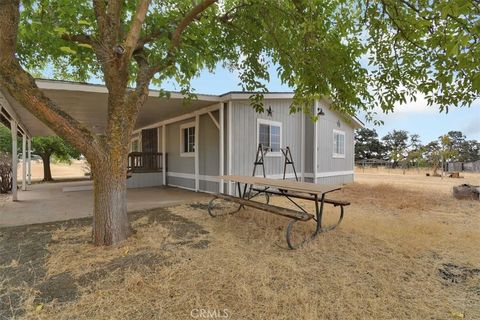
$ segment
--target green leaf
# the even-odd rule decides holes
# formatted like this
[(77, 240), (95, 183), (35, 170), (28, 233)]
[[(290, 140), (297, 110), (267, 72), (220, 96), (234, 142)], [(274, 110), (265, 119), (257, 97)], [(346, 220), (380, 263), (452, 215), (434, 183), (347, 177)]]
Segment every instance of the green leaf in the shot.
[(76, 54), (77, 52), (69, 47), (62, 46), (64, 47), (60, 47), (60, 50), (63, 52), (70, 54)]
[(80, 25), (85, 25), (89, 26), (92, 24), (88, 21), (84, 20), (79, 20), (78, 23)]
[(80, 47), (82, 47), (91, 49), (92, 47), (92, 46), (88, 44), (81, 43), (77, 45)]
[(57, 27), (53, 29), (58, 35), (62, 35), (68, 32), (67, 31), (65, 28), (61, 27)]

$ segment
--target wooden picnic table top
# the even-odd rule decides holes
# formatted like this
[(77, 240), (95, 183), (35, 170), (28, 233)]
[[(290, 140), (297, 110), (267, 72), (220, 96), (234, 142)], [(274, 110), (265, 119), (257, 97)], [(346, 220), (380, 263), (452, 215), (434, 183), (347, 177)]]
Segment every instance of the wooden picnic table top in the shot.
[(314, 194), (321, 195), (330, 192), (342, 189), (342, 185), (323, 185), (312, 183), (287, 180), (272, 179), (259, 177), (228, 175), (224, 175), (217, 178), (235, 182), (255, 185), (258, 186), (269, 187), (291, 191), (309, 194)]

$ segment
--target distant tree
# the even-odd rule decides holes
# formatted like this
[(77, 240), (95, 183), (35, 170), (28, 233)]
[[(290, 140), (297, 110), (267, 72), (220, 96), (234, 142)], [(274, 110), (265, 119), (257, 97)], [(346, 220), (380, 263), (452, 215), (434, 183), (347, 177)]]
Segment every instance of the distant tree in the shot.
[(375, 129), (362, 128), (355, 131), (355, 160), (375, 159), (379, 159), (383, 158), (383, 146), (378, 137), (378, 135)]
[(441, 165), (442, 156), (441, 155), (441, 147), (439, 142), (437, 141), (432, 141), (425, 146), (424, 145), (423, 152), (423, 158), (427, 160), (426, 161), (429, 166), (433, 168), (433, 175), (438, 175), (438, 173), (437, 172)]
[[(480, 158), (479, 153), (480, 147), (480, 143), (475, 140), (466, 140), (466, 136), (460, 131), (449, 131), (446, 136), (448, 136), (449, 140), (449, 148), (457, 153), (449, 160), (453, 161), (466, 162), (475, 161)], [(441, 139), (442, 137), (438, 138)]]
[(394, 130), (389, 133), (382, 138), (385, 147), (386, 153), (386, 158), (392, 162), (392, 167), (397, 167), (402, 160), (406, 157), (406, 150), (408, 146), (408, 142), (409, 136), (407, 131), (401, 130)]
[(458, 150), (459, 154), (458, 156), (458, 160), (462, 162), (471, 162), (475, 161), (480, 160), (480, 143), (476, 140), (465, 140), (461, 145), (460, 149)]
[(50, 137), (37, 137), (32, 139), (32, 145), (33, 153), (41, 157), (43, 162), (44, 176), (43, 181), (53, 181), (51, 173), (51, 168), (50, 164), (52, 156), (53, 158), (54, 156), (57, 160), (67, 162), (74, 158), (79, 158), (80, 154), (74, 147), (64, 141), (61, 137), (52, 136)]

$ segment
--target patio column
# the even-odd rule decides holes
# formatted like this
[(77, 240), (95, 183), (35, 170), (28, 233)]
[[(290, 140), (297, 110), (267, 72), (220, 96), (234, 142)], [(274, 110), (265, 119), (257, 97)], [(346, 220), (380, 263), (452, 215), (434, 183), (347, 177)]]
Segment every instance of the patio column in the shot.
[[(233, 116), (232, 107), (232, 101), (229, 101), (228, 104), (227, 124), (228, 136), (228, 142), (227, 140), (228, 148), (228, 153), (227, 157), (228, 165), (228, 175), (232, 175), (232, 125), (233, 121), (232, 116)], [(229, 181), (227, 186), (229, 195), (233, 195), (232, 187), (232, 183)]]
[(18, 200), (17, 189), (17, 167), (18, 163), (17, 146), (17, 123), (13, 120), (11, 120), (10, 123), (11, 127), (12, 143), (12, 201), (16, 201)]
[(27, 141), (27, 181), (28, 185), (31, 185), (31, 138), (29, 137)]
[(26, 191), (27, 179), (27, 171), (26, 150), (26, 136), (24, 133), (22, 136), (22, 191)]
[(199, 192), (199, 130), (199, 114), (197, 113), (195, 117), (195, 135), (194, 140), (195, 138), (195, 170), (195, 191)]
[(162, 139), (161, 143), (162, 143), (161, 147), (162, 151), (162, 183), (165, 187), (167, 185), (166, 180), (167, 176), (166, 171), (167, 170), (166, 165), (166, 126), (165, 123), (162, 127), (161, 139)]
[[(224, 175), (224, 104), (225, 103), (221, 102), (219, 108), (219, 121), (220, 125), (219, 132), (219, 175), (222, 176)], [(224, 192), (224, 179), (221, 179), (219, 183), (219, 192), (222, 193)]]
[(305, 157), (306, 153), (305, 146), (305, 115), (302, 111), (301, 116), (301, 151), (300, 155), (301, 159), (301, 182), (304, 182), (305, 180)]

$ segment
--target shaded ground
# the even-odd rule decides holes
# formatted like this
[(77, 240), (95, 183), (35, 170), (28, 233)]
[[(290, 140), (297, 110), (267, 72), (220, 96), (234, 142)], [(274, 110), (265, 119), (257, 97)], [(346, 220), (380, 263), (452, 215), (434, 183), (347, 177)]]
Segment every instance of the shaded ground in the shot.
[[(359, 183), (348, 186), (333, 197), (350, 200), (353, 204), (347, 208), (345, 220), (337, 230), (321, 235), (312, 243), (297, 251), (286, 250), (284, 234), (288, 220), (252, 209), (243, 210), (236, 215), (210, 218), (205, 211), (207, 201), (132, 214), (130, 219), (137, 232), (122, 245), (112, 248), (95, 248), (89, 244), (90, 222), (86, 220), (27, 227), (0, 229), (0, 314), (7, 319), (13, 315), (27, 319), (190, 319), (196, 310), (204, 309), (217, 314), (226, 310), (229, 319), (480, 319), (480, 232), (480, 202), (455, 200), (448, 194), (451, 186), (435, 180), (431, 188), (425, 188), (432, 180), (416, 177), (412, 183), (396, 176), (370, 177), (362, 176)], [(328, 207), (326, 221), (333, 221), (337, 212)], [(312, 230), (314, 224), (304, 224), (300, 231)], [(273, 203), (287, 205), (280, 198), (272, 198)]]
[[(94, 290), (93, 285), (114, 272), (133, 271), (140, 267), (152, 269), (161, 266), (168, 266), (176, 262), (170, 258), (167, 251), (183, 246), (193, 249), (203, 249), (208, 247), (208, 241), (200, 239), (201, 235), (209, 233), (200, 226), (180, 216), (171, 213), (168, 208), (138, 212), (129, 215), (131, 223), (136, 226), (149, 225), (160, 225), (168, 231), (169, 241), (163, 243), (158, 252), (136, 248), (130, 252), (124, 251), (122, 255), (115, 257), (108, 261), (79, 276), (74, 275), (67, 270), (53, 275), (48, 273), (47, 266), (49, 252), (48, 247), (58, 244), (65, 246), (87, 246), (95, 249), (89, 243), (89, 236), (85, 233), (78, 234), (78, 230), (84, 230), (90, 228), (91, 224), (90, 218), (53, 223), (0, 229), (0, 319), (11, 319), (25, 314), (25, 306), (31, 305), (39, 308), (48, 303), (62, 303), (73, 301), (80, 296), (79, 287), (83, 291)], [(74, 233), (63, 238), (58, 237), (59, 232), (67, 234), (71, 231)]]

